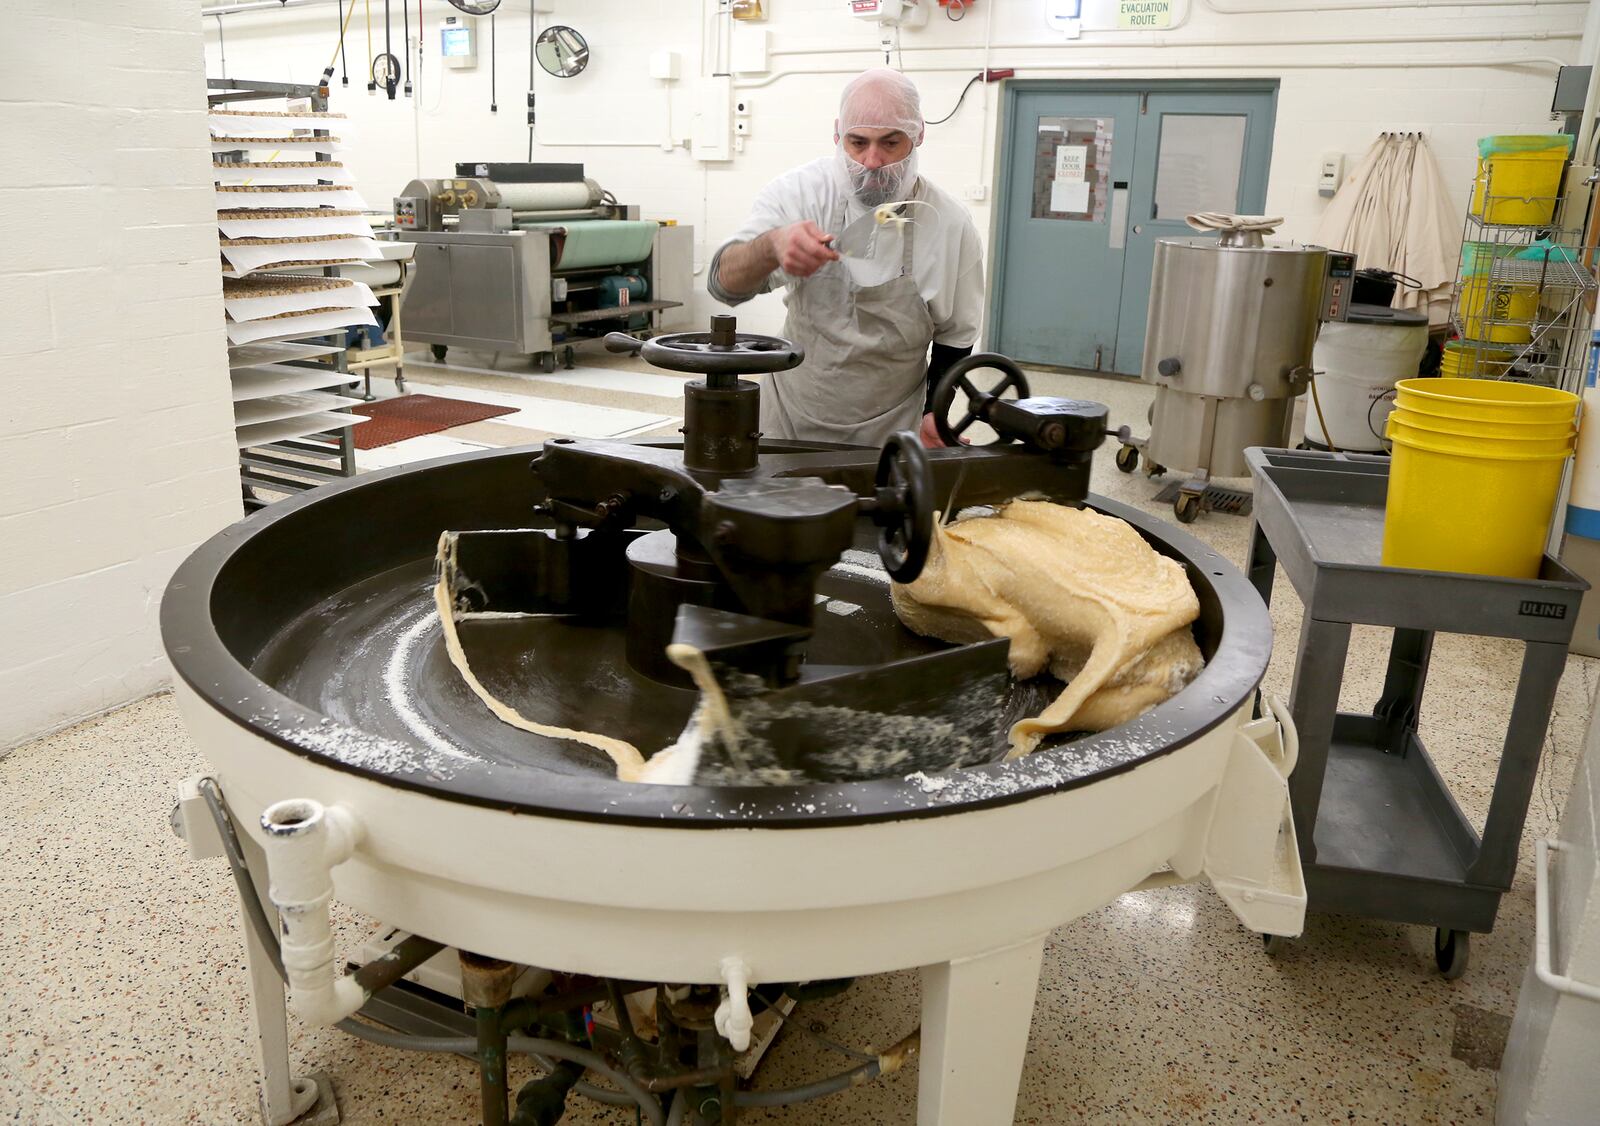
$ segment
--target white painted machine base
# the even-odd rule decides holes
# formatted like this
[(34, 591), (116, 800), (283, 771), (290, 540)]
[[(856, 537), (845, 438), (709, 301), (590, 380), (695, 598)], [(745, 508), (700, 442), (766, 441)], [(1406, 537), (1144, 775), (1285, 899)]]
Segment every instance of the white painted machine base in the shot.
[[(337, 897), (374, 918), (464, 950), (531, 966), (631, 980), (728, 985), (741, 1002), (744, 984), (831, 979), (922, 967), (925, 991), (918, 1126), (970, 1126), (1011, 1121), (1046, 934), (1136, 887), (1208, 876), (1248, 927), (1298, 935), (1304, 917), (1304, 890), (1292, 836), (1285, 840), (1286, 776), (1293, 765), (1293, 729), (1239, 715), (1186, 745), (1131, 769), (1078, 787), (987, 809), (955, 809), (944, 815), (810, 829), (672, 828), (516, 815), (393, 787), (292, 754), (229, 721), (180, 682), (176, 693), (196, 742), (211, 758), (259, 888), (278, 861), (262, 851), (261, 811), (289, 798), (342, 809), (358, 844), (330, 873)], [(247, 929), (264, 1095), (272, 1126), (290, 1103), (281, 985)]]

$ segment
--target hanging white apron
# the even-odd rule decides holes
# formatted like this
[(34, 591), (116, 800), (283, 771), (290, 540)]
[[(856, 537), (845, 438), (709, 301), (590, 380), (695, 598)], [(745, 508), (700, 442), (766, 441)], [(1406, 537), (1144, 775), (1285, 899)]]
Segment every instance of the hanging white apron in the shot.
[[(788, 297), (785, 336), (805, 349), (806, 359), (800, 367), (766, 377), (762, 392), (760, 424), (764, 437), (878, 446), (898, 429), (918, 430), (923, 412), (928, 349), (933, 337), (933, 321), (912, 272), (915, 223), (902, 225), (902, 255), (898, 276), (879, 285), (857, 287), (844, 260), (831, 262), (795, 286)], [(841, 201), (830, 229), (842, 230), (845, 208)]]

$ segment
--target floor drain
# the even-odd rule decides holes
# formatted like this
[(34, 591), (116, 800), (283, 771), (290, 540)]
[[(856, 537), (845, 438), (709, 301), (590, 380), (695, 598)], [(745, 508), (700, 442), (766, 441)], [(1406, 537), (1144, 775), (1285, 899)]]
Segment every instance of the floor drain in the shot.
[[(1213, 484), (1205, 487), (1202, 503), (1204, 510), (1248, 517), (1252, 511), (1253, 495), (1247, 490), (1226, 487)], [(1159, 503), (1167, 503), (1177, 500), (1183, 482), (1174, 481), (1162, 488), (1152, 499)]]

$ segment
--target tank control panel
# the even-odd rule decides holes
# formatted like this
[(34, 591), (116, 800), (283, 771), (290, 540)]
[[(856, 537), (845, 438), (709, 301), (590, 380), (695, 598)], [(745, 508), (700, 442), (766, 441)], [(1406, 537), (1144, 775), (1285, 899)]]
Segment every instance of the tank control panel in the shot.
[(1355, 255), (1343, 252), (1329, 251), (1327, 255), (1320, 318), (1323, 322), (1343, 322), (1347, 320), (1353, 292), (1356, 261)]

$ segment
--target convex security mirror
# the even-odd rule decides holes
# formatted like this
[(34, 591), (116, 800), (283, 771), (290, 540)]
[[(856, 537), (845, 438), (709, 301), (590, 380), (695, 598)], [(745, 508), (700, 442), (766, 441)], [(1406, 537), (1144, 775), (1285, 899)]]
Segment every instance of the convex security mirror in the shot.
[(469, 15), (477, 16), (488, 15), (492, 13), (500, 6), (501, 0), (449, 0), (452, 6)]
[(576, 76), (585, 69), (589, 60), (589, 50), (584, 36), (568, 26), (552, 26), (539, 33), (535, 45), (535, 55), (541, 67), (551, 75), (564, 78)]

